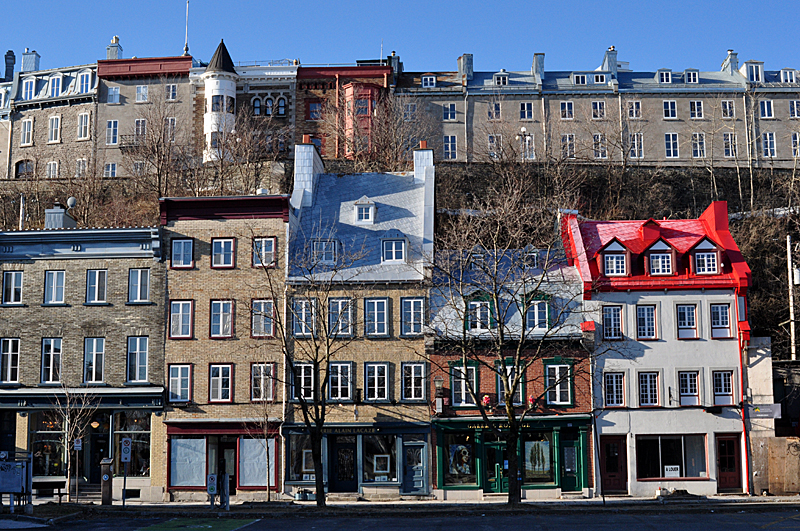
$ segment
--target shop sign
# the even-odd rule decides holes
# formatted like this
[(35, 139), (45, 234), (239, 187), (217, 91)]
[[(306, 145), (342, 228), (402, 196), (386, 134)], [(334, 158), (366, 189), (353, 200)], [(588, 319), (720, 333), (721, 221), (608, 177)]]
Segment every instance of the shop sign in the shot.
[(680, 477), (680, 465), (664, 465), (664, 477)]
[(748, 416), (752, 419), (776, 419), (781, 418), (781, 403), (776, 404), (768, 404), (756, 405), (754, 404), (748, 405)]

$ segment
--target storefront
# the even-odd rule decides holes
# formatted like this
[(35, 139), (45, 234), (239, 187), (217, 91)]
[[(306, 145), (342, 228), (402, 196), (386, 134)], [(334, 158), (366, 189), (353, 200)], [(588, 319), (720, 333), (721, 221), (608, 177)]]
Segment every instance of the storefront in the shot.
[[(523, 498), (557, 497), (561, 492), (583, 492), (591, 487), (590, 476), (590, 448), (591, 416), (586, 414), (531, 417), (524, 422), (520, 439), (516, 449), (523, 485)], [(505, 441), (495, 433), (482, 418), (434, 419), (434, 430), (436, 453), (436, 495), (441, 499), (479, 499), (483, 494), (508, 492), (508, 449)], [(499, 424), (503, 424), (502, 419), (496, 419)]]
[(276, 464), (279, 453), (279, 425), (277, 421), (268, 425), (266, 435), (262, 425), (244, 420), (238, 421), (183, 419), (167, 419), (168, 487), (172, 501), (206, 500), (206, 477), (211, 474), (228, 474), (229, 493), (238, 500), (264, 499), (263, 493), (268, 490), (277, 491), (279, 483)]
[[(377, 423), (368, 425), (332, 424), (324, 428), (322, 447), (323, 472), (327, 493), (358, 493), (366, 497), (390, 497), (402, 495), (424, 495), (429, 493), (429, 453), (430, 425), (409, 423)], [(315, 475), (310, 436), (304, 426), (284, 427), (287, 447), (286, 490), (290, 494), (300, 489), (315, 489)]]

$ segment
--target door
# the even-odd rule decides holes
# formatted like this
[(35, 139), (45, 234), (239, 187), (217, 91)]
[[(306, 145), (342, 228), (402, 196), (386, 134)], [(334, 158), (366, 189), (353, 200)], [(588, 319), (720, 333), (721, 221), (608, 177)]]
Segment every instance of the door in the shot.
[(229, 495), (235, 494), (236, 490), (237, 480), (236, 476), (237, 462), (236, 440), (224, 440), (230, 437), (222, 437), (219, 443), (219, 453), (218, 474), (228, 474), (228, 479)]
[(717, 449), (717, 470), (718, 490), (732, 490), (741, 491), (742, 485), (741, 478), (740, 455), (739, 439), (738, 436), (718, 436), (717, 439), (716, 451)]
[(0, 451), (14, 452), (16, 449), (16, 411), (0, 411)]
[(627, 466), (626, 441), (624, 436), (601, 436), (600, 440), (601, 456), (601, 485), (604, 493), (627, 493)]
[(487, 443), (485, 446), (485, 459), (486, 481), (484, 490), (488, 492), (499, 493), (508, 492), (508, 460), (506, 454), (506, 447), (505, 443)]
[(404, 463), (403, 486), (403, 492), (410, 494), (427, 494), (426, 468), (427, 459), (425, 443), (415, 443), (413, 444), (404, 444)]
[(330, 439), (329, 452), (330, 463), (329, 474), (329, 492), (357, 492), (358, 488), (358, 480), (356, 476), (356, 436), (336, 436)]
[(101, 484), (101, 460), (108, 457), (109, 449), (109, 438), (107, 433), (92, 433), (90, 437), (90, 454), (88, 475), (89, 483), (94, 484)]
[(561, 441), (561, 490), (567, 492), (580, 490), (580, 481), (581, 473), (578, 453), (580, 445), (579, 441), (566, 439)]

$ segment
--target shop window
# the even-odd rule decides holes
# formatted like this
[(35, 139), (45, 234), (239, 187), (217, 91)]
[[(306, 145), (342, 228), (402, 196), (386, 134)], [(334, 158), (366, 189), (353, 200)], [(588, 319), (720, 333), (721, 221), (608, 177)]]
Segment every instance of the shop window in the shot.
[(206, 483), (206, 440), (204, 436), (172, 436), (170, 440), (170, 486), (177, 487), (203, 487)]
[(275, 466), (276, 458), (274, 438), (265, 439), (261, 438), (252, 439), (248, 438), (239, 438), (238, 465), (238, 487), (258, 487), (275, 486)]
[(30, 419), (30, 450), (33, 462), (33, 476), (57, 476), (66, 477), (66, 472), (64, 446), (63, 442), (64, 438), (63, 422), (57, 411), (31, 412)]
[[(115, 428), (114, 432), (115, 444), (114, 448), (121, 448), (121, 438), (131, 438), (131, 458), (127, 473), (129, 477), (150, 477), (151, 433), (151, 415), (149, 411), (141, 410), (122, 411), (115, 414)], [(124, 464), (119, 461), (120, 452), (115, 452), (114, 463), (114, 475), (122, 475), (124, 471)]]
[(315, 481), (315, 473), (311, 447), (311, 441), (309, 435), (299, 434), (290, 434), (288, 438), (289, 448), (289, 470), (288, 479), (291, 481)]
[(552, 432), (535, 432), (533, 433), (525, 433), (523, 437), (523, 457), (524, 483), (554, 483), (554, 478), (553, 462), (552, 455), (553, 451)]
[(475, 466), (475, 452), (474, 435), (470, 434), (444, 434), (444, 484), (448, 486), (463, 485), (475, 485), (477, 481)]
[(398, 481), (397, 475), (396, 454), (396, 435), (381, 435), (369, 436), (365, 435), (362, 440), (363, 466), (363, 482), (394, 482)]
[(636, 445), (637, 475), (638, 479), (663, 478), (707, 478), (706, 461), (706, 444), (704, 435), (679, 435), (675, 436), (637, 436)]

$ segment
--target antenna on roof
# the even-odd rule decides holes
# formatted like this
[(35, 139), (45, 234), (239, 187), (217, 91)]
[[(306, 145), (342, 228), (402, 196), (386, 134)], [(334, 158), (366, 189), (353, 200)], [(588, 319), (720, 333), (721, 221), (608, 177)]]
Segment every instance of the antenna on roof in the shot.
[(381, 39), (380, 55), (379, 56), (380, 60), (380, 64), (382, 65), (384, 60), (383, 55), (383, 39)]
[(187, 0), (186, 3), (186, 12), (185, 35), (185, 43), (183, 56), (188, 56), (189, 54), (188, 37), (188, 27), (189, 5), (189, 0)]

